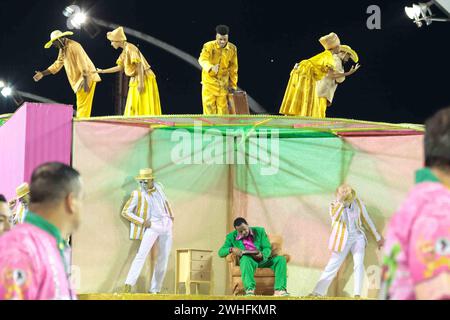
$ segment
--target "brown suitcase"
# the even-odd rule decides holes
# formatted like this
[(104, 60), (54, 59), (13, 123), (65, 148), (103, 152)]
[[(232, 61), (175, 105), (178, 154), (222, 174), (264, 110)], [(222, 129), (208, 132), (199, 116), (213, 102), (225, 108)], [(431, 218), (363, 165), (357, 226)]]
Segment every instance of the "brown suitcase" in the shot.
[(230, 113), (231, 114), (238, 114), (248, 115), (250, 114), (248, 102), (247, 95), (245, 91), (236, 91), (234, 92), (229, 94), (228, 97), (228, 102)]

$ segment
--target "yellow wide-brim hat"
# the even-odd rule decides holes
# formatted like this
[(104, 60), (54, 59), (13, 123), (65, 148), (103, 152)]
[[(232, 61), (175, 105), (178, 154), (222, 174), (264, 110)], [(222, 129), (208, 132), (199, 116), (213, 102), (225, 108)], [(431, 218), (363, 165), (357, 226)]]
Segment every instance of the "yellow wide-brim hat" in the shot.
[(52, 46), (53, 42), (60, 38), (67, 36), (73, 35), (73, 32), (70, 31), (62, 32), (60, 30), (56, 30), (52, 32), (50, 36), (50, 41), (47, 42), (44, 46), (45, 49), (49, 49)]
[(340, 47), (340, 51), (349, 54), (351, 59), (356, 63), (358, 63), (359, 59), (358, 55), (350, 46), (346, 45), (341, 45)]
[(116, 42), (122, 41), (126, 41), (127, 39), (123, 29), (123, 27), (119, 27), (114, 30), (110, 32), (107, 33), (107, 39), (111, 41), (118, 41)]
[(28, 183), (22, 183), (21, 185), (16, 188), (16, 194), (19, 199), (24, 197), (30, 193), (29, 187)]
[(153, 170), (149, 168), (144, 168), (146, 169), (141, 169), (139, 175), (135, 177), (135, 179), (140, 181), (145, 180), (153, 180), (154, 178), (153, 174)]
[(329, 34), (321, 37), (319, 40), (319, 41), (323, 47), (327, 50), (333, 49), (334, 48), (340, 45), (340, 40), (336, 33), (333, 32)]

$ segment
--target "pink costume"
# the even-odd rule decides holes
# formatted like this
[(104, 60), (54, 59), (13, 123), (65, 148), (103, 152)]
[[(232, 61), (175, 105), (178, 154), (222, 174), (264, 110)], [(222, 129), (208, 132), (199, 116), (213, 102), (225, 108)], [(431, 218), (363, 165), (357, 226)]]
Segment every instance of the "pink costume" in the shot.
[(450, 299), (450, 190), (440, 183), (430, 169), (424, 169), (417, 172), (417, 184), (409, 194), (407, 198), (396, 214), (392, 218), (389, 224), (386, 240), (383, 270), (383, 278), (382, 297), (386, 298), (403, 300), (412, 299), (425, 299), (429, 300), (444, 299)]
[(76, 299), (75, 292), (71, 289), (68, 272), (69, 264), (67, 260), (67, 246), (58, 229), (41, 217), (32, 213), (28, 212), (25, 222), (0, 237), (0, 300), (61, 300)]

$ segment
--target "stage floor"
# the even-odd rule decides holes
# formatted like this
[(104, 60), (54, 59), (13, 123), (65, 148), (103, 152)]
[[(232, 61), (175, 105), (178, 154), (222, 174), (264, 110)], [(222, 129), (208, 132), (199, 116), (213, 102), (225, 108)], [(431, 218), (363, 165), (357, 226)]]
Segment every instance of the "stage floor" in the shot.
[(301, 297), (294, 296), (286, 297), (262, 296), (254, 296), (250, 297), (242, 296), (221, 296), (199, 295), (186, 295), (180, 294), (176, 295), (172, 294), (140, 294), (136, 293), (130, 294), (123, 294), (118, 293), (114, 294), (79, 294), (78, 297), (81, 300), (203, 300), (224, 301), (247, 300), (290, 300), (294, 301), (311, 300), (374, 300), (362, 298), (358, 299), (349, 297), (307, 297), (309, 296)]

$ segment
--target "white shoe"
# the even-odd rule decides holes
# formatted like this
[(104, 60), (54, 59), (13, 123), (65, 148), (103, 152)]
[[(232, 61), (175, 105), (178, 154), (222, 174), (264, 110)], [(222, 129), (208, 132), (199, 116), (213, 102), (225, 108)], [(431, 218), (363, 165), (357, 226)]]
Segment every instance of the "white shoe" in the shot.
[(310, 294), (309, 293), (308, 297), (323, 297), (323, 296), (317, 293), (314, 292)]
[(290, 296), (290, 294), (285, 290), (279, 290), (281, 291), (276, 291), (274, 292), (274, 296), (281, 297), (286, 296)]

